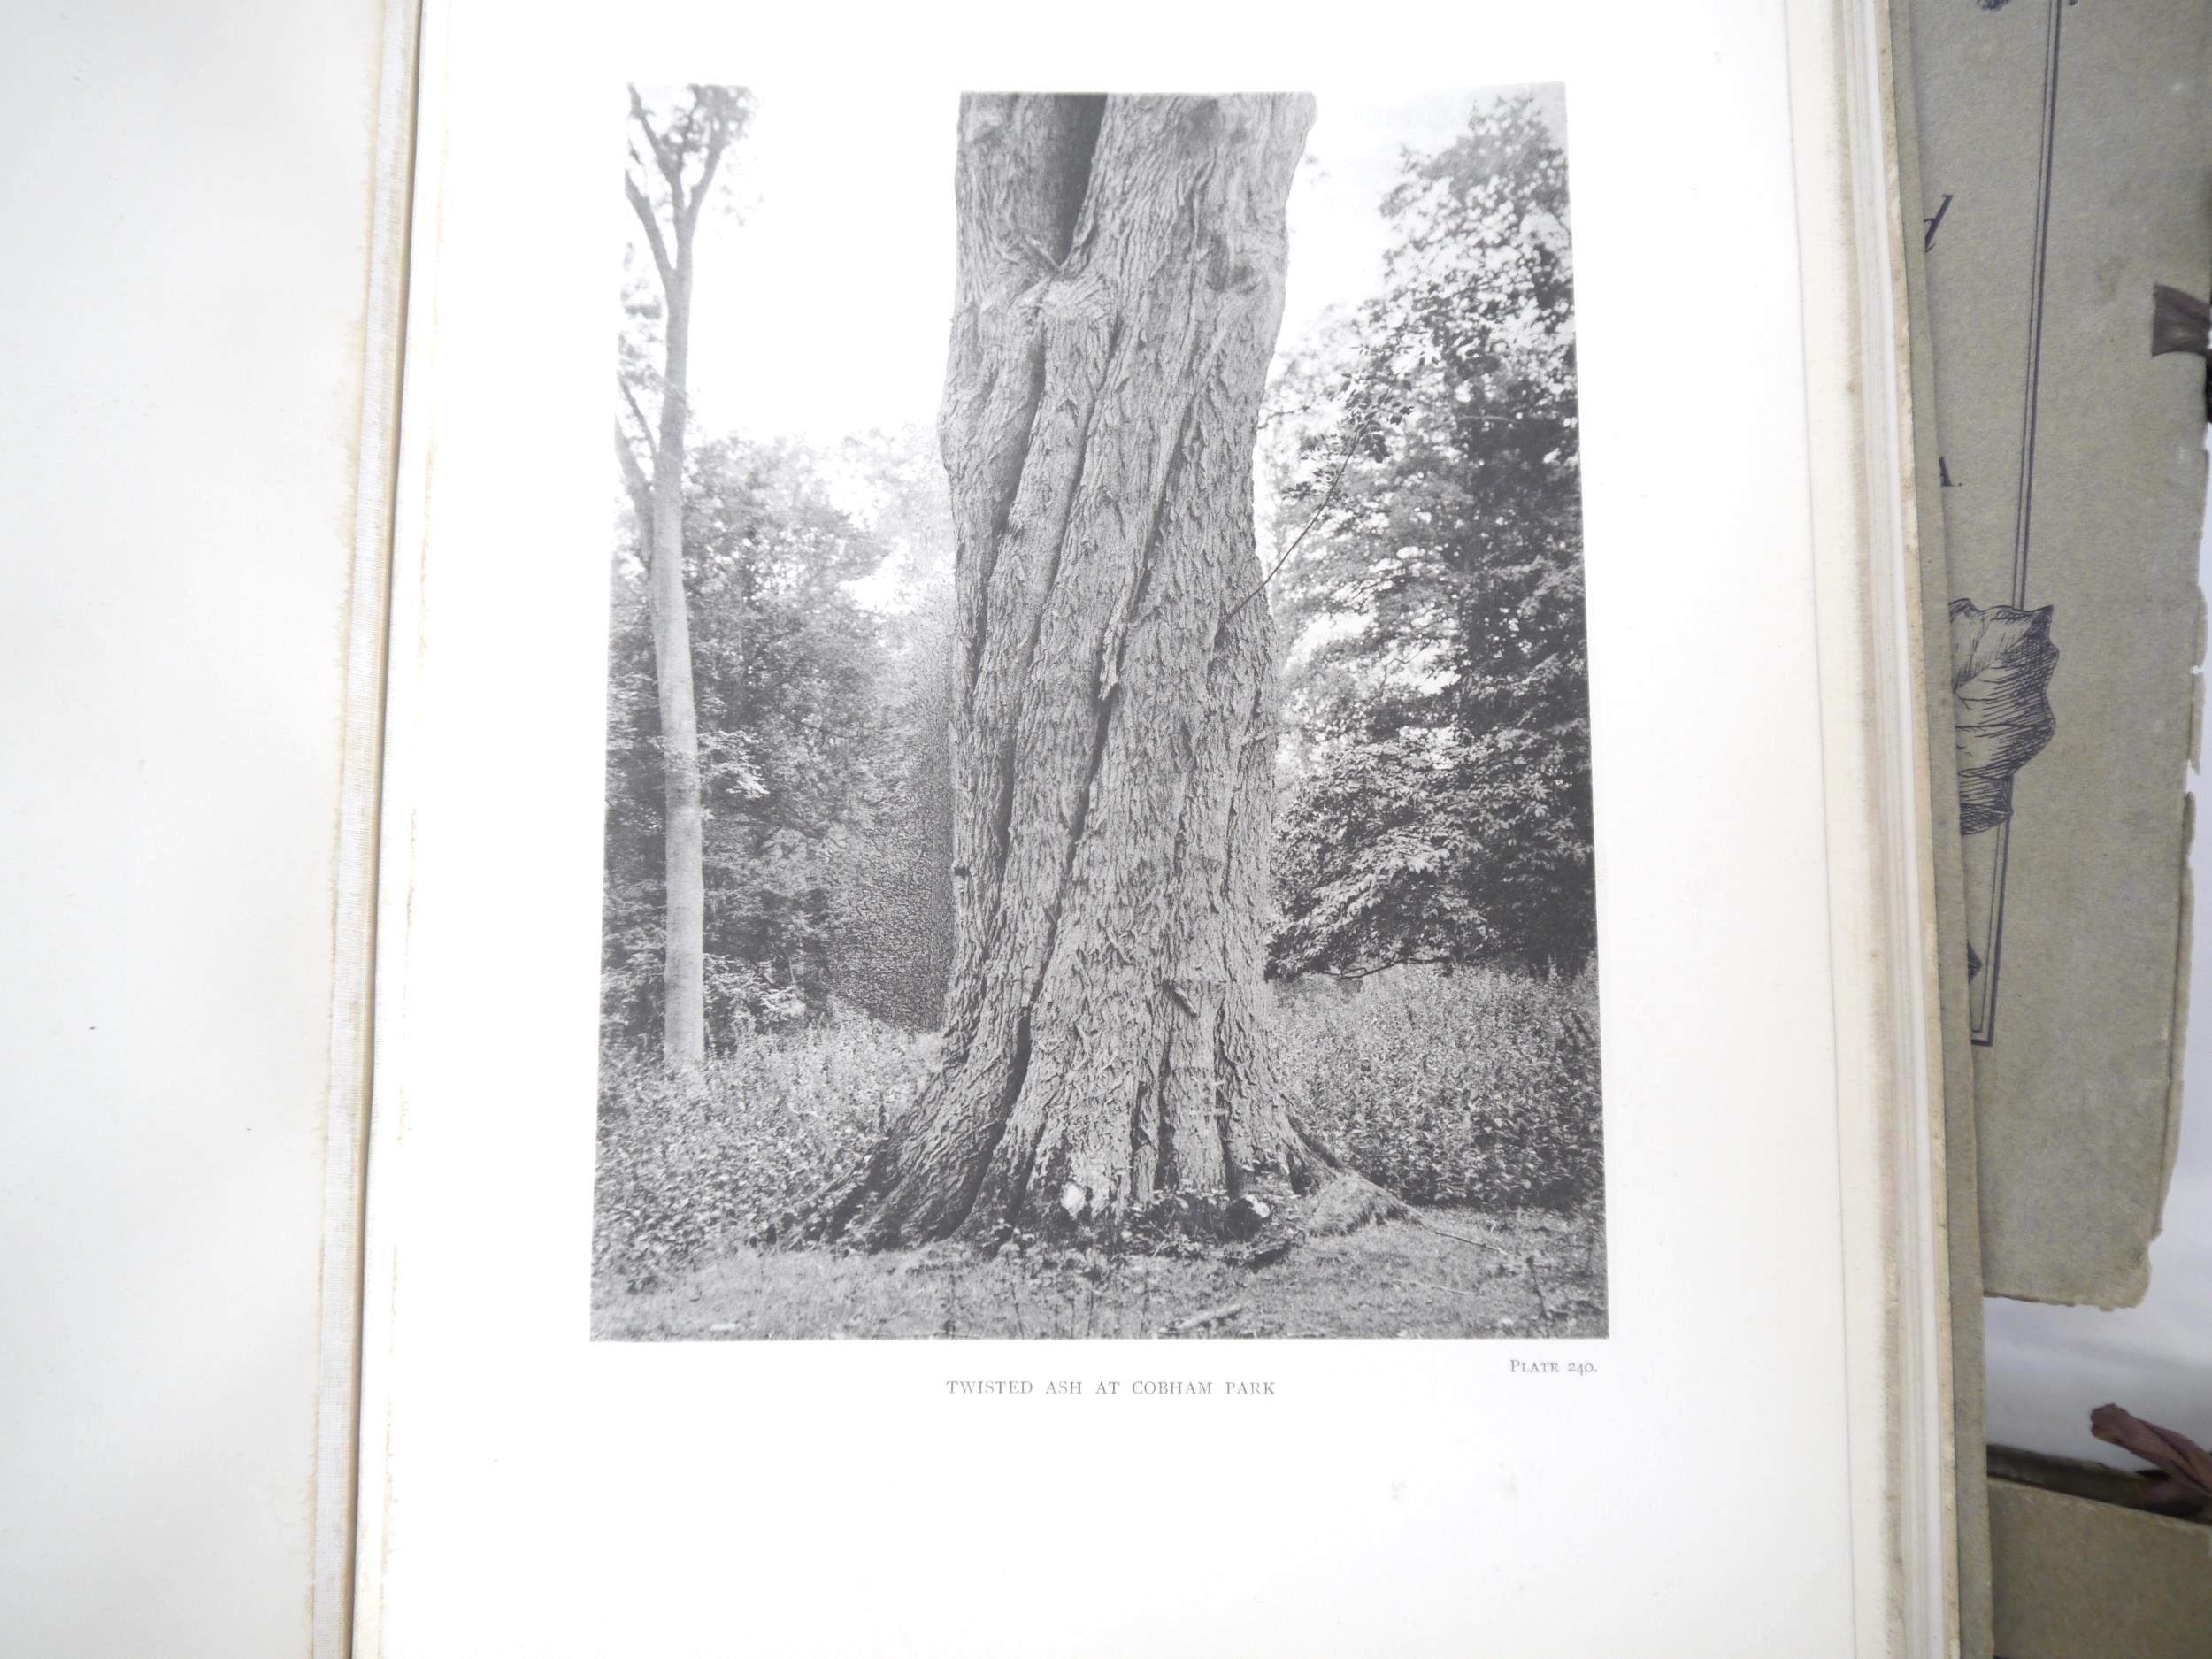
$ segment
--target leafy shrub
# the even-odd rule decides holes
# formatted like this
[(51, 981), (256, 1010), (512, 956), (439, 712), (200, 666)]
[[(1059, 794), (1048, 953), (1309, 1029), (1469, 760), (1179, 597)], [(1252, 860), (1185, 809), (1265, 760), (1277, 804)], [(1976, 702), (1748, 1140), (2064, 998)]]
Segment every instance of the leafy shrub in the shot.
[(612, 1275), (634, 1290), (658, 1282), (700, 1256), (736, 1243), (783, 1215), (864, 1159), (889, 1120), (915, 1096), (933, 1041), (850, 1013), (831, 1022), (741, 1033), (695, 1078), (680, 1077), (631, 1054), (611, 1050), (603, 1055), (596, 1179), (595, 1272)]
[(1360, 1173), (1416, 1203), (1476, 1206), (1495, 1211), (1528, 1208), (1568, 1210), (1600, 1195), (1602, 1185), (1601, 1094), (1594, 974), (1563, 982), (1465, 968), (1449, 976), (1426, 968), (1401, 968), (1347, 984), (1301, 982), (1279, 988), (1278, 1021), (1286, 1083), (1308, 1128)]
[[(1278, 988), (1280, 1077), (1307, 1127), (1361, 1173), (1416, 1203), (1570, 1210), (1599, 1195), (1602, 1182), (1594, 979), (1552, 982), (1493, 971), (1400, 969), (1347, 986), (1312, 979)], [(936, 1043), (846, 1009), (831, 1020), (740, 1032), (697, 1078), (684, 1079), (624, 1049), (604, 1053), (601, 1078), (595, 1271), (634, 1290), (655, 1285), (781, 1219), (868, 1156), (886, 1126), (918, 1093)], [(1166, 1214), (1134, 1218), (1140, 1248), (1161, 1250), (1180, 1229)]]

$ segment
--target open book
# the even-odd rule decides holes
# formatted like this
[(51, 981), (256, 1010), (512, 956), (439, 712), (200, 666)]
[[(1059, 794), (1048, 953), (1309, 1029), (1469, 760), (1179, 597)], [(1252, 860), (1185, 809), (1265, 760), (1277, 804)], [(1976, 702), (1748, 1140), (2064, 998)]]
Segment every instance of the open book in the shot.
[(2198, 0), (1691, 0), (1678, 5), (1020, 9), (994, 4), (810, 19), (682, 0), (211, 0), (166, 10), (97, 0), (17, 19), (7, 61), (11, 445), (9, 964), (0, 1649), (90, 1655), (1201, 1652), (1944, 1655), (2188, 1652), (2211, 1590), (2200, 1524), (2133, 1515), (1985, 1439), (1982, 1303), (2006, 1435), (2025, 1378), (2067, 1418), (2131, 1325), (2039, 1369), (2062, 1319), (2141, 1297), (2175, 1148), (2202, 611), (2191, 572), (2203, 498), (2212, 15)]
[(326, 1654), (1265, 1652), (1945, 1655), (1979, 1581), (1957, 1512), (1924, 618), (1886, 17), (1872, 6), (1699, 3), (1661, 9), (1399, 8), (1284, 27), (1267, 48), (1203, 15), (1115, 40), (902, 24), (895, 74), (854, 61), (840, 27), (705, 8), (432, 7), (420, 36), (404, 266), (387, 261), (386, 321), (405, 317), (388, 526), (362, 528), (390, 604), (357, 609), (365, 683), (351, 869), (373, 1082), (335, 1121), (327, 1274), (316, 1640)]

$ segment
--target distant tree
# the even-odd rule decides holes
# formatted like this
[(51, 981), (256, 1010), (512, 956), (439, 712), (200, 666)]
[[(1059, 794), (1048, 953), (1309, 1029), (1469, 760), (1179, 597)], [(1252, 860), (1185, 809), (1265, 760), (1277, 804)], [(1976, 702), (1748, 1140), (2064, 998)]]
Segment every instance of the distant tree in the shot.
[(698, 226), (726, 151), (744, 129), (751, 104), (743, 88), (693, 86), (652, 104), (634, 87), (630, 89), (631, 139), (624, 189), (641, 231), (655, 284), (653, 298), (634, 296), (620, 360), (616, 443), (633, 504), (646, 530), (646, 560), (664, 786), (664, 1060), (673, 1068), (695, 1071), (704, 1063), (705, 1045), (703, 816), (701, 797), (701, 757), (689, 624), (683, 580), (683, 500), (688, 404), (689, 347)]
[(1382, 204), (1394, 231), (1383, 291), (1332, 342), (1292, 366), (1275, 388), (1279, 536), (1300, 541), (1278, 581), (1292, 631), (1304, 636), (1287, 687), (1293, 777), (1275, 865), (1283, 919), (1271, 949), (1273, 972), (1360, 973), (1400, 963), (1489, 960), (1537, 967), (1577, 965), (1594, 948), (1586, 658), (1571, 271), (1565, 156), (1533, 103), (1520, 97), (1478, 110), (1459, 138), (1432, 156), (1408, 158), (1404, 179)]
[[(837, 880), (850, 846), (866, 846), (904, 749), (893, 723), (883, 618), (856, 601), (851, 586), (881, 564), (882, 547), (836, 506), (810, 456), (798, 448), (723, 440), (695, 447), (687, 472), (684, 548), (700, 745), (704, 1010), (708, 1032), (720, 1041), (744, 1026), (818, 1012), (832, 989)], [(611, 1040), (637, 1041), (661, 1022), (665, 818), (658, 702), (654, 687), (650, 575), (639, 558), (617, 563), (611, 671), (603, 1027)]]
[(872, 1014), (917, 1030), (941, 1025), (953, 953), (954, 921), (950, 727), (954, 635), (953, 533), (941, 462), (927, 433), (910, 428), (849, 439), (838, 454), (865, 507), (859, 510), (887, 561), (879, 577), (884, 648), (879, 671), (886, 745), (873, 810), (864, 831), (844, 837), (836, 879), (831, 983), (836, 994)]

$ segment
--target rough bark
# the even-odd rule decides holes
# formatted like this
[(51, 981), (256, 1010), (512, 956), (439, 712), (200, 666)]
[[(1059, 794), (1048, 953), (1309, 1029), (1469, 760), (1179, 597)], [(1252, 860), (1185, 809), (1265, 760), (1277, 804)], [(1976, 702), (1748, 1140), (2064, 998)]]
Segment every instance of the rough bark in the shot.
[(963, 102), (957, 173), (959, 279), (940, 430), (958, 539), (952, 722), (956, 939), (941, 1064), (867, 1171), (816, 1217), (814, 1230), (885, 1245), (1001, 1225), (1112, 1225), (1174, 1193), (1219, 1216), (1233, 1197), (1283, 1186), (1305, 1191), (1333, 1163), (1294, 1126), (1272, 1079), (1260, 998), (1275, 739), (1271, 623), (1252, 527), (1251, 475), (1257, 414), (1280, 318), (1286, 262), (1284, 204), (1312, 112), (1306, 96), (1111, 97), (985, 96)]

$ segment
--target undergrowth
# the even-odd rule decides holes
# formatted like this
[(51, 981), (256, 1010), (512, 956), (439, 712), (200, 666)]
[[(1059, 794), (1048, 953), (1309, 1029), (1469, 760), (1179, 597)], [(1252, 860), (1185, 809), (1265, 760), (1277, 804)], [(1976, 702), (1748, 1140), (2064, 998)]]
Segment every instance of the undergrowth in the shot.
[(1565, 1212), (1602, 1195), (1601, 1117), (1594, 976), (1558, 982), (1487, 972), (1407, 969), (1372, 977), (1355, 994), (1309, 988), (1285, 995), (1279, 1024), (1283, 1075), (1307, 1128), (1363, 1175), (1416, 1204), (1468, 1206), (1499, 1213), (1525, 1208)]
[[(1409, 968), (1348, 986), (1277, 987), (1279, 1078), (1305, 1127), (1359, 1173), (1416, 1204), (1473, 1207), (1490, 1214), (1586, 1211), (1602, 1194), (1594, 980), (1545, 981), (1475, 970), (1448, 975)], [(749, 1033), (689, 1079), (620, 1051), (602, 1059), (595, 1268), (600, 1279), (634, 1291), (657, 1286), (763, 1232), (859, 1165), (926, 1079), (937, 1042), (847, 1010), (823, 1022)], [(1163, 1210), (1132, 1218), (1123, 1240), (1138, 1254), (1191, 1255), (1179, 1216)]]
[(890, 1120), (911, 1101), (926, 1072), (935, 1043), (857, 1014), (828, 1023), (749, 1033), (692, 1078), (680, 1077), (631, 1054), (609, 1052), (602, 1059), (594, 1269), (634, 1287), (659, 1282), (699, 1257), (732, 1246), (806, 1200), (865, 1156)]

